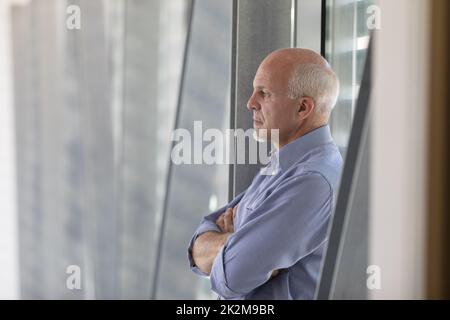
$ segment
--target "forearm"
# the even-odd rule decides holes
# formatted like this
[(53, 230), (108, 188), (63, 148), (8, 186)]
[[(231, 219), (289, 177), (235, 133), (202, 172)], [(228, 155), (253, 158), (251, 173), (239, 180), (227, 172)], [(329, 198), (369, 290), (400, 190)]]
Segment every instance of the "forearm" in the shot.
[(194, 261), (196, 266), (203, 272), (209, 275), (215, 258), (223, 246), (227, 239), (230, 233), (222, 233), (211, 231), (202, 234), (198, 237), (194, 243), (192, 250), (192, 257)]

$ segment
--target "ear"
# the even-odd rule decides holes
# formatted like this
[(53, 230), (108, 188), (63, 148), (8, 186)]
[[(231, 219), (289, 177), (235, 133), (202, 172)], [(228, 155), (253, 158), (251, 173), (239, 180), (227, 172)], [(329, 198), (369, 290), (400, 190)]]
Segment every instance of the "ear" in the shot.
[(314, 112), (315, 108), (315, 104), (314, 100), (310, 97), (303, 97), (298, 100), (298, 108), (297, 113), (299, 117), (303, 120), (307, 118)]

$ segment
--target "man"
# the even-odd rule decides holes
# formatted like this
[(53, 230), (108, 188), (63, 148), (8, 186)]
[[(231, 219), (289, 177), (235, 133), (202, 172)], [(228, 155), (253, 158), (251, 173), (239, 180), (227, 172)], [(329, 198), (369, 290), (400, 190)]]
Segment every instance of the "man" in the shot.
[(271, 159), (277, 159), (280, 168), (274, 175), (257, 175), (248, 189), (239, 195), (226, 206), (203, 218), (191, 241), (188, 252), (191, 269), (198, 274), (210, 277), (212, 289), (222, 299), (313, 299), (318, 280), (327, 237), (327, 230), (335, 199), (343, 159), (332, 139), (327, 123), (338, 96), (339, 82), (326, 60), (311, 50), (301, 49), (281, 49), (270, 54), (259, 66), (253, 82), (254, 90), (246, 107), (253, 112), (254, 127), (258, 135), (263, 130), (279, 129), (279, 140)]

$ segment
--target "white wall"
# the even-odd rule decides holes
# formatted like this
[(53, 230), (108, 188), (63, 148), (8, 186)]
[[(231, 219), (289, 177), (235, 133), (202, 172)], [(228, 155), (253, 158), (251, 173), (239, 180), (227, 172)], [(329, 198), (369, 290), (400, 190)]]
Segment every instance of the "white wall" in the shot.
[(426, 132), (428, 97), (427, 98), (428, 74), (429, 1), (421, 0), (380, 0), (375, 3), (381, 7), (381, 30), (375, 32), (376, 42), (374, 58), (374, 80), (375, 84), (373, 112), (373, 137), (371, 191), (370, 258), (369, 263), (381, 266), (381, 290), (371, 290), (368, 296), (374, 299), (420, 299), (425, 297), (425, 257), (426, 171)]
[(9, 13), (10, 7), (10, 1), (2, 1), (0, 3), (0, 285), (0, 299), (15, 299), (19, 298), (18, 238), (17, 229), (16, 190), (14, 132), (13, 104), (12, 97), (13, 90), (11, 75), (12, 75), (10, 27)]

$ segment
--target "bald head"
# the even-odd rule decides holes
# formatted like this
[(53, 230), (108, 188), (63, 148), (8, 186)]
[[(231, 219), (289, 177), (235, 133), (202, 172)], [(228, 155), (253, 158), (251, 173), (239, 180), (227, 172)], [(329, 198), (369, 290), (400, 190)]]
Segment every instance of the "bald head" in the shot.
[(306, 96), (311, 97), (314, 101), (316, 105), (315, 112), (328, 117), (336, 102), (339, 91), (339, 82), (337, 77), (326, 60), (322, 56), (311, 50), (300, 48), (285, 48), (273, 52), (266, 57), (261, 64), (259, 68), (270, 70), (286, 88), (288, 96), (292, 99), (297, 99)]
[(273, 52), (264, 59), (263, 63), (278, 63), (292, 66), (296, 64), (314, 64), (320, 66), (324, 68), (329, 68), (329, 64), (323, 57), (312, 50), (300, 48), (284, 48)]

